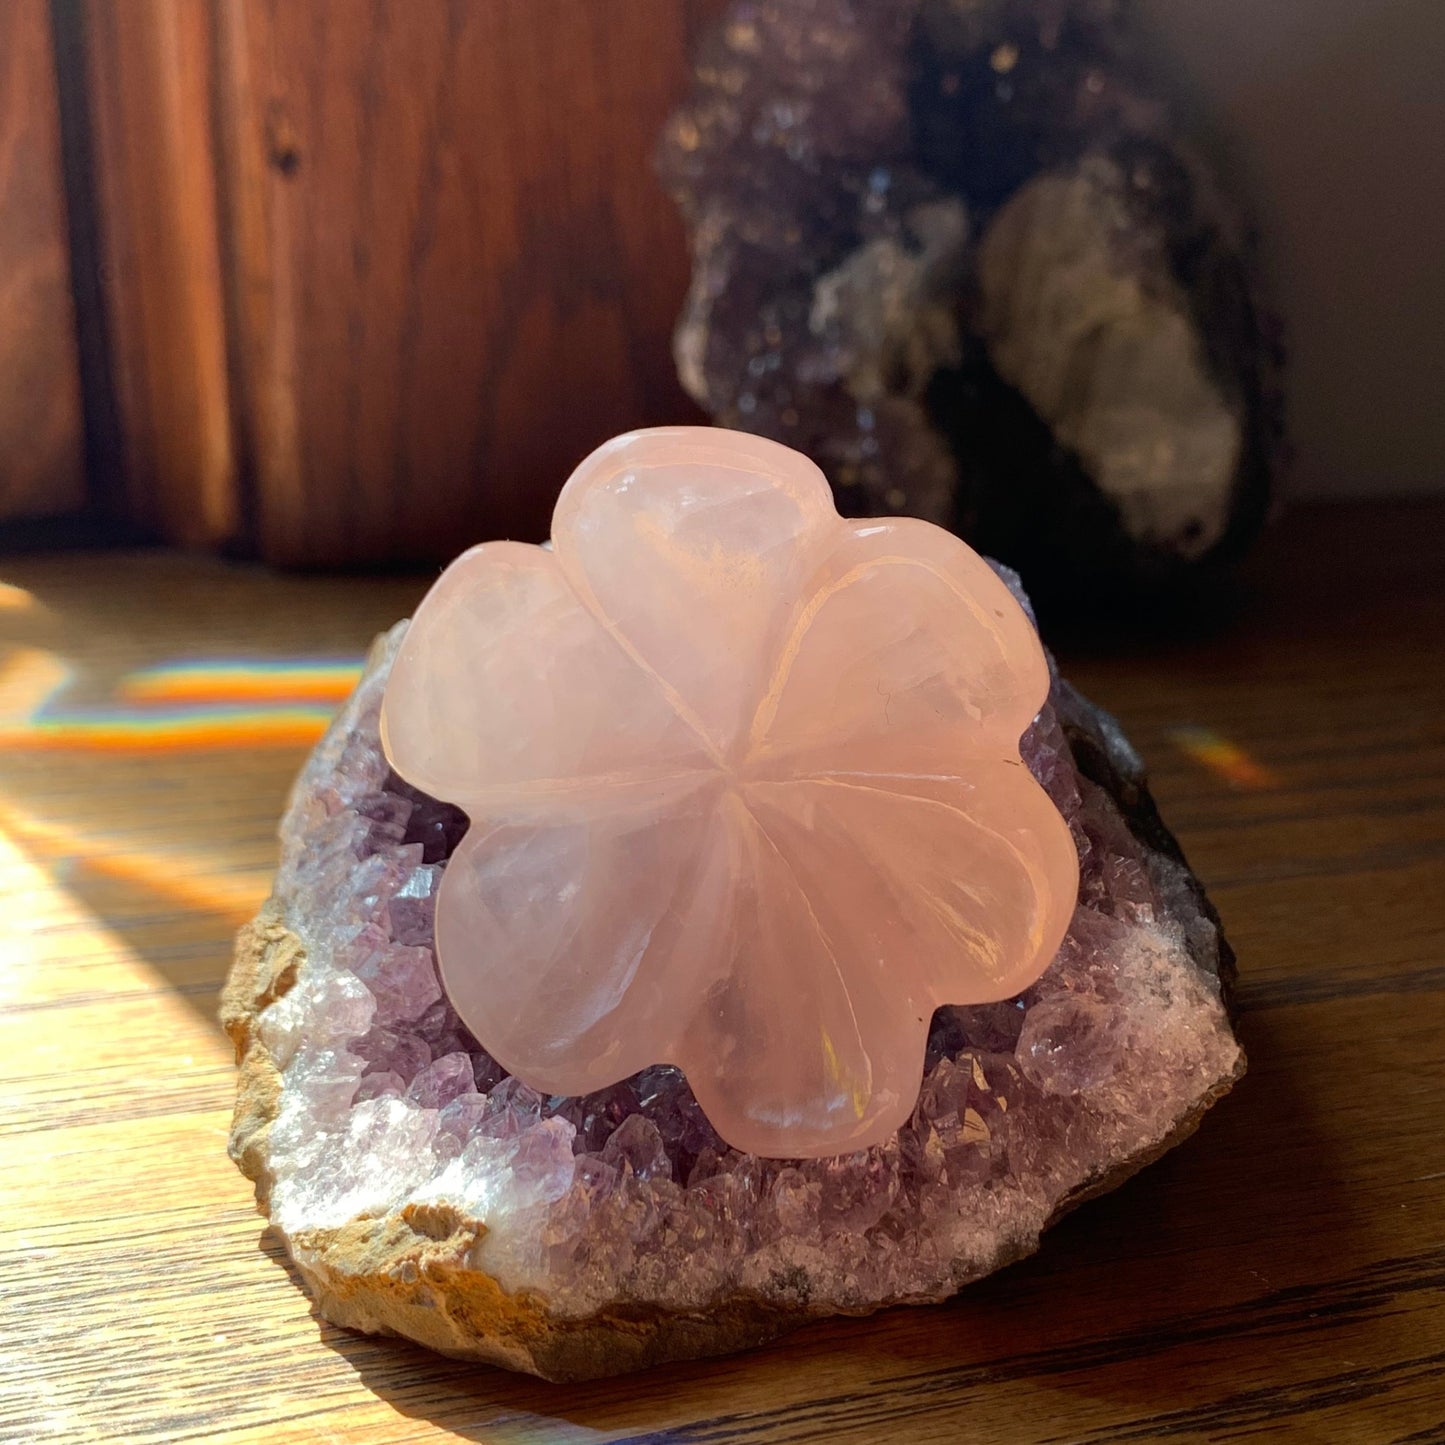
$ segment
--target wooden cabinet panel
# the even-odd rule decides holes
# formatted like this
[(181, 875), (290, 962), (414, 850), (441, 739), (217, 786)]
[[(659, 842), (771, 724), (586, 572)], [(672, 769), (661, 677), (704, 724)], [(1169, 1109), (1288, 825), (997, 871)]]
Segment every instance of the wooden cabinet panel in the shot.
[(4, 0), (0, 5), (0, 520), (47, 518), (79, 510), (85, 498), (82, 420), (75, 322), (70, 290), (69, 259), (54, 62), (47, 0)]
[(106, 281), (105, 298), (127, 510), (136, 524), (173, 542), (212, 545), (232, 539), (242, 525), (233, 440), (213, 115), (215, 95), (212, 0), (87, 0), (84, 11), (95, 192)]
[(542, 536), (557, 487), (584, 452), (619, 429), (695, 416), (674, 379), (668, 339), (688, 279), (683, 229), (651, 170), (656, 133), (686, 80), (690, 30), (718, 4), (654, 0), (235, 0), (218, 8), (224, 188), (228, 201), (241, 442), (253, 473), (257, 536), (263, 555), (288, 562), (342, 563), (443, 556), (484, 535)]

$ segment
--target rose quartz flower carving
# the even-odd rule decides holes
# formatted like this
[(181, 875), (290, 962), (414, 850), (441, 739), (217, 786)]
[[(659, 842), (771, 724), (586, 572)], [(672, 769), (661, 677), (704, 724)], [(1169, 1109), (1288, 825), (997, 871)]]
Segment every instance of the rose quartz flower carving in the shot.
[(1066, 824), (1019, 759), (1019, 739), (1048, 693), (1048, 669), (1032, 624), (986, 563), (953, 535), (916, 520), (844, 521), (819, 470), (802, 456), (764, 439), (705, 427), (626, 434), (595, 451), (568, 480), (554, 512), (553, 550), (504, 541), (474, 547), (450, 566), (422, 603), (403, 641), (385, 694), (381, 734), (393, 767), (415, 786), (465, 809), (472, 828), (447, 867), (437, 900), (436, 941), (444, 985), (460, 1016), (502, 1065), (542, 1093), (584, 1095), (658, 1062), (681, 1066), (714, 1127), (734, 1147), (767, 1156), (832, 1156), (886, 1140), (915, 1106), (934, 1007), (1008, 999), (1040, 975), (1061, 942), (1077, 895), (1078, 858)]

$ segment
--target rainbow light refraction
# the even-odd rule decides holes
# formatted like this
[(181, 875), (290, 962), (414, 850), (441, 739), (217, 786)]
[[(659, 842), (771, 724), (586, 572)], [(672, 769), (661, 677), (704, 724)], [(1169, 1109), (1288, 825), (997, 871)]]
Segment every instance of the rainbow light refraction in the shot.
[(141, 752), (170, 750), (308, 746), (322, 735), (338, 707), (357, 683), (362, 667), (361, 659), (220, 659), (179, 660), (136, 671), (119, 680), (112, 703), (70, 706), (63, 701), (69, 687), (61, 687), (25, 714), (0, 721), (0, 746), (36, 750)]
[(360, 660), (312, 661), (301, 659), (279, 659), (264, 663), (212, 660), (173, 662), (138, 671), (123, 678), (117, 689), (117, 696), (127, 703), (234, 705), (249, 701), (258, 703), (313, 702), (337, 707), (354, 689), (361, 671)]
[(1280, 780), (1273, 771), (1232, 740), (1207, 727), (1199, 726), (1186, 726), (1173, 729), (1170, 735), (1175, 744), (1189, 757), (1234, 787), (1247, 790), (1266, 790), (1279, 786)]

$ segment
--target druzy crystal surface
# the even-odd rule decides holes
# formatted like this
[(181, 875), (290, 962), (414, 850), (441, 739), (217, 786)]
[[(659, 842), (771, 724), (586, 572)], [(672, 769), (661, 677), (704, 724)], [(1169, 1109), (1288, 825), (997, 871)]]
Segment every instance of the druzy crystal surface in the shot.
[(799, 1317), (947, 1297), (965, 1282), (1030, 1251), (1059, 1209), (1120, 1177), (1172, 1141), (1243, 1068), (1220, 993), (1230, 965), (1212, 913), (1149, 803), (1139, 763), (1114, 723), (1058, 680), (1023, 741), (1022, 760), (1067, 820), (1081, 865), (1078, 895), (1066, 937), (1044, 975), (1011, 1001), (934, 1012), (922, 1085), (908, 1120), (885, 1144), (827, 1159), (768, 1160), (729, 1148), (710, 1125), (679, 1069), (649, 1066), (618, 1085), (581, 1096), (545, 1096), (517, 1082), (477, 1041), (441, 994), (434, 967), (433, 907), (467, 820), (457, 810), (406, 785), (389, 769), (379, 741), (379, 707), (405, 624), (381, 641), (361, 685), (301, 774), (282, 825), (282, 859), (269, 912), (306, 947), (294, 984), (246, 1025), (279, 1078), (263, 1129), (238, 1117), (236, 1149), (253, 1150), (271, 1218), (306, 1276), (353, 1297), (376, 1267), (369, 1251), (394, 1222), (442, 1206), (484, 1228), (455, 1263), (541, 1302), (553, 1321), (584, 1321), (612, 1309), (711, 1313), (742, 1297)]
[(1250, 228), (1218, 169), (1175, 112), (1130, 0), (736, 0), (696, 52), (694, 89), (664, 132), (659, 163), (692, 232), (693, 282), (675, 334), (679, 378), (717, 422), (777, 438), (819, 459), (850, 512), (905, 512), (953, 527), (981, 549), (1019, 567), (1030, 587), (1087, 606), (1105, 586), (1177, 583), (1241, 550), (1262, 521), (1280, 441), (1279, 346), (1258, 298)]
[(398, 653), (382, 709), (382, 737), (392, 766), (413, 784), (462, 808), (472, 821), (441, 882), (434, 921), (438, 960), (450, 1003), (492, 1056), (526, 1084), (548, 1094), (586, 1095), (660, 1063), (681, 1067), (706, 1116), (731, 1146), (768, 1157), (834, 1156), (891, 1139), (915, 1107), (934, 1009), (1011, 999), (1039, 977), (1063, 939), (1079, 884), (1076, 847), (1057, 807), (1020, 761), (1019, 740), (1048, 694), (1048, 667), (1032, 622), (993, 570), (955, 536), (917, 520), (844, 521), (820, 471), (803, 456), (760, 438), (708, 428), (672, 428), (621, 436), (586, 459), (560, 494), (550, 549), (505, 542), (479, 545), (451, 566), (421, 604)]

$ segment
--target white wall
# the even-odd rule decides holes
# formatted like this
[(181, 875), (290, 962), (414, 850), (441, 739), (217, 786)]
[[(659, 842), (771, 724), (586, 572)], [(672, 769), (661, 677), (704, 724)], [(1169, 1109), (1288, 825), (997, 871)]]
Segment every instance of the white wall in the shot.
[(1164, 47), (1202, 97), (1236, 150), (1267, 241), (1275, 294), (1290, 333), (1293, 438), (1297, 449), (1295, 491), (1317, 495), (1387, 495), (1445, 491), (1445, 0), (1143, 0)]

